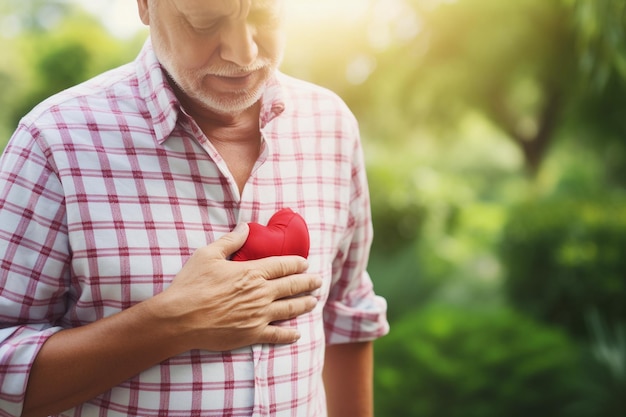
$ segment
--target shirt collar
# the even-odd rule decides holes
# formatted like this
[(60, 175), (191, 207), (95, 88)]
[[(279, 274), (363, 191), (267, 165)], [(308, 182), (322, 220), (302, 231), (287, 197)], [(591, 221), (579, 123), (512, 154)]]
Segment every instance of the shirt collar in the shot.
[[(149, 38), (144, 45), (136, 61), (139, 93), (146, 103), (151, 118), (156, 139), (160, 144), (168, 139), (175, 127), (182, 110), (181, 106), (153, 50), (151, 42)], [(260, 121), (261, 128), (265, 127), (268, 123), (280, 115), (285, 110), (285, 96), (278, 71), (268, 82), (261, 100)]]
[(174, 129), (180, 112), (180, 104), (173, 91), (154, 53), (150, 39), (148, 39), (144, 45), (136, 61), (137, 65), (138, 88), (141, 96), (145, 102), (152, 119), (152, 123), (156, 140), (160, 143), (164, 142), (170, 135)]
[(286, 106), (286, 96), (284, 92), (283, 86), (280, 81), (280, 73), (276, 72), (272, 78), (268, 82), (261, 100), (260, 121), (260, 127), (263, 128), (271, 121), (283, 113)]

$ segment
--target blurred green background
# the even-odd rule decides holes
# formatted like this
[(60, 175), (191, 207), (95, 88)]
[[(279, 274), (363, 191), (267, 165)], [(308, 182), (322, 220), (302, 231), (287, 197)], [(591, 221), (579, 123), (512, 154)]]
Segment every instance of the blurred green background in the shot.
[[(455, 417), (569, 416), (576, 417), (626, 417), (626, 4), (625, 0), (290, 0), (289, 41), (283, 71), (331, 88), (344, 98), (361, 122), (371, 188), (375, 233), (370, 269), (377, 291), (388, 299), (392, 333), (376, 343), (375, 409), (378, 416)], [(0, 7), (0, 147), (5, 145), (20, 117), (44, 97), (102, 71), (133, 59), (147, 35), (133, 12), (134, 1), (1, 0)]]

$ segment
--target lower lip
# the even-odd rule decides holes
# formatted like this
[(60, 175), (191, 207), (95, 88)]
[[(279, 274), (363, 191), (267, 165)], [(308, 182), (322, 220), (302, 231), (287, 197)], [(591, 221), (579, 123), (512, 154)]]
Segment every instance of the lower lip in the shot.
[(225, 76), (213, 75), (212, 77), (218, 80), (222, 83), (226, 84), (232, 87), (245, 87), (250, 81), (253, 77), (253, 73), (242, 76)]

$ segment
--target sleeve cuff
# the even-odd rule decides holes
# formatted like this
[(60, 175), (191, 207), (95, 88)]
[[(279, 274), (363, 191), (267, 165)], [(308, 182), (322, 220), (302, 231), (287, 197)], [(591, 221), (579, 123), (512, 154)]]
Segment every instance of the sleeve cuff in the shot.
[(0, 416), (16, 416), (21, 415), (30, 371), (36, 357), (44, 343), (54, 334), (62, 329), (58, 327), (51, 327), (47, 325), (30, 325), (0, 329), (0, 374)]
[(385, 299), (379, 296), (371, 296), (373, 297), (363, 299), (351, 306), (335, 301), (328, 302), (324, 309), (326, 344), (336, 344), (371, 341), (383, 336), (389, 332), (389, 324), (386, 317), (387, 308), (387, 304)]

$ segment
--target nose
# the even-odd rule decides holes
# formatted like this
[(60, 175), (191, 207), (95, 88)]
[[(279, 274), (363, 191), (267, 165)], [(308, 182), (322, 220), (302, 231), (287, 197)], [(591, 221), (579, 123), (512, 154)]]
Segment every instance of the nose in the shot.
[(253, 31), (245, 19), (235, 21), (231, 21), (223, 30), (221, 37), (220, 55), (223, 60), (231, 62), (241, 67), (245, 67), (254, 63), (258, 55), (258, 46), (255, 41)]

